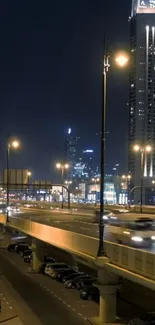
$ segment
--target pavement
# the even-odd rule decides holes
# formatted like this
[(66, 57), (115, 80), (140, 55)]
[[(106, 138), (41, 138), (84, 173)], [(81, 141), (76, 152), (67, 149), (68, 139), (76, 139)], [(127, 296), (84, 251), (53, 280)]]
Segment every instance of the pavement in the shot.
[(41, 325), (41, 324), (38, 319), (16, 291), (15, 290), (3, 274), (1, 269), (0, 280), (0, 295), (2, 310), (0, 314), (0, 323), (2, 323), (6, 325), (25, 325), (30, 324), (30, 325), (34, 324)]
[[(71, 325), (83, 325), (88, 323), (84, 314), (80, 313), (79, 305), (83, 303), (78, 296), (74, 293), (73, 296), (70, 291), (72, 298), (68, 297), (66, 300), (64, 291), (59, 286), (60, 284), (56, 282), (55, 283), (45, 276), (36, 274), (30, 273), (30, 269), (28, 265), (15, 253), (10, 253), (2, 248), (0, 251), (0, 264), (3, 272), (8, 280), (26, 303), (35, 315), (40, 322), (27, 322), (27, 324), (32, 325), (39, 325), (37, 324), (48, 325), (55, 324), (60, 325), (64, 324)], [(72, 308), (73, 301), (77, 301), (77, 310)], [(92, 305), (90, 304), (88, 310), (92, 310)], [(90, 303), (94, 304), (96, 303), (91, 302)], [(96, 315), (96, 313), (92, 315)], [(50, 283), (49, 285), (48, 280)]]
[[(9, 252), (4, 249), (0, 249), (0, 264), (2, 265), (2, 269), (6, 276), (20, 296), (25, 301), (27, 305), (39, 320), (39, 322), (35, 322), (34, 319), (29, 319), (28, 325), (35, 324), (39, 325), (42, 324), (50, 325), (52, 322), (60, 324), (76, 324), (82, 325), (90, 323), (94, 324), (94, 319), (97, 320), (99, 313), (99, 305), (92, 301), (85, 301), (81, 300), (77, 290), (64, 288), (63, 284), (56, 281), (45, 275), (32, 273), (30, 264), (26, 264), (18, 254)], [(118, 316), (122, 319), (127, 319), (123, 323), (135, 316), (141, 315), (144, 311), (136, 306), (121, 299), (117, 301), (117, 308)]]

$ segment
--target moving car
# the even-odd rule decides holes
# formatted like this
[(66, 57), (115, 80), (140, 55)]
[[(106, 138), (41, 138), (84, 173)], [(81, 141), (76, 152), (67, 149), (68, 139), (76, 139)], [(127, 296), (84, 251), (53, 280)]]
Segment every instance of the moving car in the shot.
[(20, 254), (21, 252), (25, 252), (24, 251), (29, 249), (29, 245), (27, 244), (18, 244), (14, 247), (16, 248), (14, 249), (16, 253)]
[(64, 270), (64, 268), (68, 268), (69, 266), (67, 264), (63, 263), (47, 263), (45, 267), (45, 271), (44, 272), (45, 274), (51, 276), (52, 278), (52, 274), (55, 274), (56, 276), (56, 274), (55, 270), (63, 268)]
[(155, 312), (150, 312), (146, 313), (144, 317), (142, 317), (138, 318), (138, 317), (133, 319), (128, 322), (128, 325), (154, 325), (155, 323)]
[[(117, 218), (112, 212), (108, 210), (104, 210), (104, 213), (102, 218), (103, 218), (104, 223), (108, 223), (110, 221), (116, 221), (117, 219)], [(92, 222), (97, 223), (99, 223), (100, 219), (100, 211), (96, 210), (94, 215), (93, 216)]]
[(83, 279), (88, 277), (88, 275), (86, 274), (82, 274), (84, 275), (78, 275), (76, 278), (72, 279), (69, 280), (65, 282), (65, 287), (69, 289), (72, 289), (77, 287), (77, 282), (78, 284), (79, 279)]
[(120, 244), (137, 247), (151, 247), (151, 246), (155, 240), (155, 222), (152, 218), (140, 217), (142, 218), (138, 218), (130, 220), (123, 220), (119, 226), (119, 227), (112, 225), (108, 224), (107, 227), (107, 232), (110, 232), (112, 236)]
[(77, 289), (80, 290), (87, 286), (91, 286), (93, 283), (97, 282), (97, 279), (90, 276), (90, 277), (84, 279), (80, 279), (77, 283)]
[(68, 275), (74, 274), (78, 274), (77, 270), (76, 270), (72, 268), (70, 268), (63, 270), (59, 270), (57, 273), (56, 279), (61, 282), (63, 281), (64, 277), (66, 277)]
[(93, 286), (85, 286), (84, 288), (80, 290), (79, 294), (81, 299), (86, 300), (96, 300), (94, 301), (99, 302), (99, 296), (100, 298), (99, 289), (97, 287)]

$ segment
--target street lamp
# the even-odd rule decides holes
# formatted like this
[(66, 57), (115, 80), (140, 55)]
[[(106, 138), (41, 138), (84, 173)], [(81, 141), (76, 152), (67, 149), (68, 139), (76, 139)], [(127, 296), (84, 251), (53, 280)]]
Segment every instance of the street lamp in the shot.
[(15, 140), (11, 139), (13, 140), (9, 140), (7, 144), (7, 163), (6, 161), (7, 165), (7, 223), (9, 220), (9, 181), (10, 183), (9, 176), (9, 161), (10, 151), (12, 150), (16, 150), (18, 149), (20, 145), (19, 141), (14, 139)]
[[(101, 172), (100, 185), (100, 212), (99, 233), (99, 241), (98, 256), (103, 256), (105, 255), (104, 248), (104, 241), (103, 243), (104, 235), (104, 222), (103, 218), (104, 210), (104, 173), (105, 153), (105, 130), (106, 114), (107, 94), (107, 76), (110, 66), (109, 60), (111, 56), (107, 53), (106, 48), (106, 38), (104, 38), (104, 56), (103, 61), (102, 82), (102, 104), (101, 125), (101, 155), (100, 168)], [(121, 52), (115, 56), (115, 60), (116, 64), (122, 67), (126, 66), (129, 60), (129, 58), (127, 54), (123, 52)]]
[(140, 193), (140, 198), (141, 196), (140, 203), (140, 212), (142, 215), (143, 210), (142, 212), (143, 206), (143, 182), (144, 166), (144, 154), (147, 153), (151, 152), (152, 151), (152, 147), (149, 145), (145, 145), (147, 146), (142, 147), (136, 144), (135, 146), (134, 144), (133, 150), (136, 152), (140, 152), (141, 158), (141, 165), (140, 169), (141, 175)]
[(101, 178), (92, 178), (92, 182), (94, 182), (95, 186), (95, 207), (97, 203), (97, 196), (96, 198), (97, 194), (97, 183), (99, 183), (100, 179)]
[(67, 185), (72, 184), (72, 181), (67, 181), (66, 179), (65, 184)]
[(128, 205), (128, 202), (130, 207), (129, 194), (129, 189), (130, 185), (131, 175), (122, 175), (122, 179), (125, 180), (127, 189), (127, 203)]
[[(69, 168), (69, 164), (67, 163), (57, 163), (56, 166), (57, 169), (61, 170), (62, 184), (63, 185), (64, 181), (64, 171), (68, 169)], [(63, 210), (63, 187), (62, 185), (62, 206), (61, 206)]]

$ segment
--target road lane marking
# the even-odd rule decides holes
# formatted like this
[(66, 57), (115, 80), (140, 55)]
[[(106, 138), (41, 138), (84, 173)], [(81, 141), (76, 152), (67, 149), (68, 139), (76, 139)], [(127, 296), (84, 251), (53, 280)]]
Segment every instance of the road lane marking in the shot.
[(80, 229), (86, 230), (90, 230), (88, 231), (92, 230), (90, 228), (80, 227)]

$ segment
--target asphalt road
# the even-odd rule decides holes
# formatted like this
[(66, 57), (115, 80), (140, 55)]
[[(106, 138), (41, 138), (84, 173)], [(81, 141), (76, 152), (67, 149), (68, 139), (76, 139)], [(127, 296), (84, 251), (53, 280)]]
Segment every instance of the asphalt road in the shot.
[[(99, 228), (98, 224), (94, 224), (92, 221), (92, 215), (69, 214), (60, 212), (59, 209), (57, 212), (53, 212), (49, 210), (39, 209), (24, 208), (23, 210), (22, 208), (20, 213), (18, 213), (18, 217), (27, 219), (52, 226), (58, 228), (74, 232), (89, 236), (96, 238), (98, 238), (99, 234)], [(120, 213), (116, 216), (121, 220), (135, 220), (135, 214), (129, 213)], [(116, 242), (115, 238), (109, 231), (108, 233), (108, 229), (105, 225), (105, 240), (109, 241)], [(153, 244), (152, 247), (144, 250), (155, 252), (155, 247)], [(136, 218), (138, 218), (142, 216), (141, 214), (136, 214)], [(143, 216), (148, 217), (150, 217), (150, 215), (147, 215), (143, 214)], [(153, 217), (152, 214), (151, 219)]]
[(9, 261), (5, 255), (0, 253), (0, 261), (1, 269), (7, 278), (14, 288), (26, 302), (30, 307), (33, 312), (39, 319), (42, 325), (49, 325), (53, 324), (64, 325), (64, 324), (71, 325), (82, 325), (87, 324), (87, 321), (84, 321), (84, 319), (76, 316), (72, 311), (61, 303), (61, 302), (51, 295), (40, 286), (30, 277), (20, 271), (18, 267), (14, 264)]

